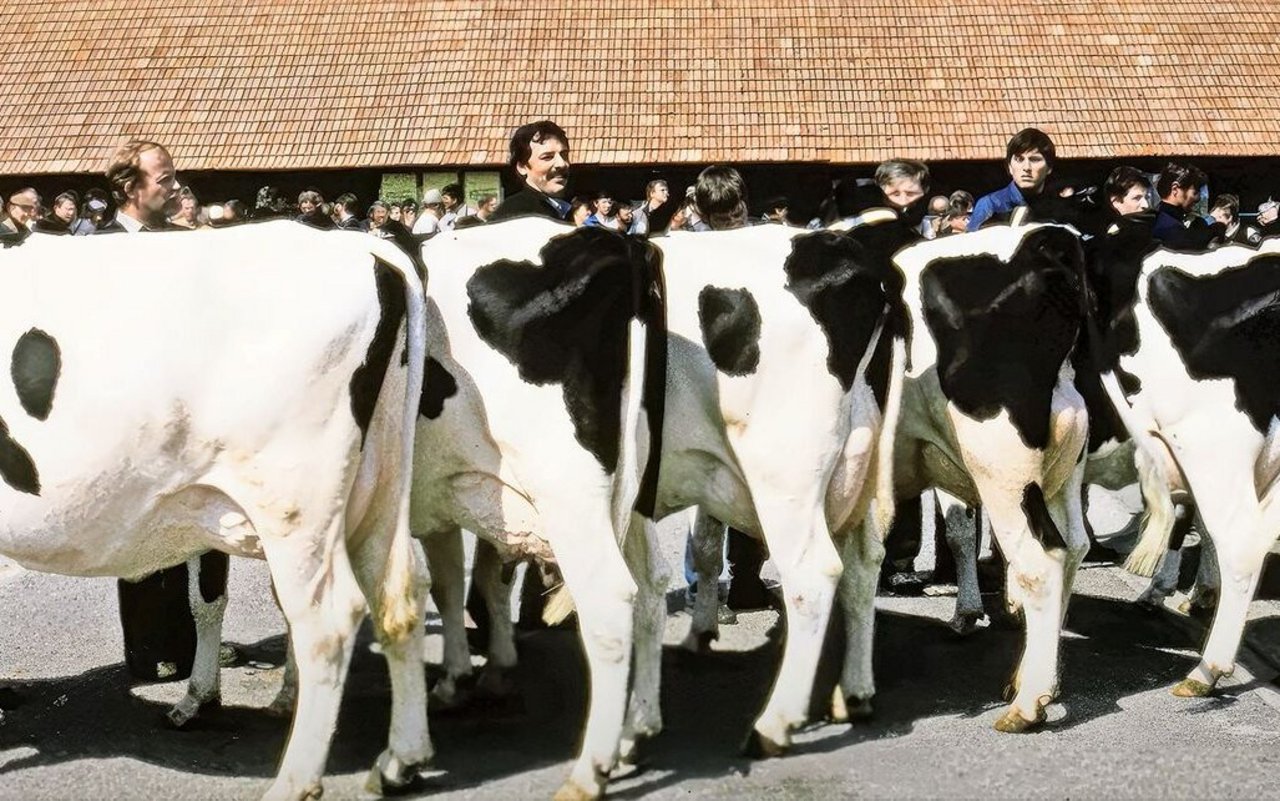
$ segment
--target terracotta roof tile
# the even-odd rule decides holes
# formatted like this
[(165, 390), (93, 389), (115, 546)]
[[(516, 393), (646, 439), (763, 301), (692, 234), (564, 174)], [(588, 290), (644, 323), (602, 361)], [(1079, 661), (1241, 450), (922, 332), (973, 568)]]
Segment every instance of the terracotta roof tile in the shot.
[(509, 130), (530, 119), (551, 117), (569, 129), (577, 162), (593, 163), (804, 160), (865, 163), (898, 154), (930, 158), (993, 158), (1012, 131), (1033, 123), (1054, 135), (1066, 157), (1119, 157), (1138, 154), (1233, 155), (1272, 154), (1280, 115), (1280, 94), (1271, 91), (1280, 35), (1280, 9), (1254, 0), (1166, 3), (1144, 0), (973, 0), (960, 6), (941, 0), (861, 0), (855, 7), (801, 0), (784, 6), (770, 0), (654, 0), (601, 14), (593, 0), (291, 0), (248, 0), (200, 6), (155, 0), (61, 0), (45, 4), (4, 3), (0, 17), (10, 55), (0, 97), (0, 174), (99, 171), (112, 148), (129, 135), (146, 135), (169, 144), (183, 169), (274, 169), (421, 164), (502, 164)]

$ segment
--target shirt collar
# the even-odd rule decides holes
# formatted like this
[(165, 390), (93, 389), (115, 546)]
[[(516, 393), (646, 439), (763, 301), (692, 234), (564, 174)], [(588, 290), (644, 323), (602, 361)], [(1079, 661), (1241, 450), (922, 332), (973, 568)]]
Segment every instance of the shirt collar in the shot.
[(142, 222), (121, 210), (117, 210), (116, 219), (125, 230), (130, 233), (135, 233), (144, 230), (146, 227)]

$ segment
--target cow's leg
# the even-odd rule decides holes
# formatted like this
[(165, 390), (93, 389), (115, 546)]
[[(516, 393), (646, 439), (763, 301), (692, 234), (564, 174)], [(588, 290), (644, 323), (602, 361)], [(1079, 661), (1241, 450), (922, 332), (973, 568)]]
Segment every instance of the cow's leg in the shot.
[(514, 571), (506, 569), (496, 548), (481, 539), (477, 543), (472, 574), (472, 580), (488, 612), (489, 628), (487, 659), (477, 682), (477, 689), (488, 696), (496, 698), (511, 695), (515, 689), (511, 673), (517, 663), (517, 655), (511, 605)]
[(709, 650), (711, 641), (718, 639), (719, 578), (723, 570), (725, 524), (707, 514), (699, 507), (695, 507), (691, 536), (691, 548), (697, 583), (690, 631), (682, 644), (682, 648), (694, 652), (703, 652)]
[(641, 740), (656, 736), (662, 729), (660, 697), (662, 647), (665, 624), (665, 592), (670, 578), (665, 559), (659, 550), (657, 532), (653, 522), (633, 513), (630, 527), (624, 545), (624, 554), (638, 589), (634, 612), (634, 628), (635, 644), (632, 686), (620, 751), (620, 760), (631, 763), (637, 762), (636, 749)]
[(293, 531), (287, 536), (263, 536), (262, 542), (278, 598), (289, 627), (290, 645), (298, 662), (298, 699), (290, 734), (277, 776), (263, 798), (273, 800), (318, 799), (322, 793), (321, 782), (358, 626), (364, 614), (364, 602), (342, 542), (343, 521), (339, 515), (325, 532)]
[(849, 530), (837, 535), (843, 566), (839, 582), (839, 598), (846, 628), (846, 646), (840, 688), (844, 711), (834, 710), (833, 718), (850, 721), (869, 718), (872, 712), (871, 699), (875, 692), (872, 658), (874, 637), (875, 597), (886, 548), (869, 515), (865, 521), (855, 521)]
[(1092, 541), (1087, 523), (1084, 493), (1084, 477), (1086, 466), (1086, 454), (1082, 453), (1069, 481), (1049, 503), (1048, 507), (1054, 522), (1065, 537), (1067, 551), (1064, 572), (1059, 629), (1064, 624), (1075, 578), (1079, 569), (1090, 549)]
[(1194, 507), (1185, 501), (1175, 502), (1173, 506), (1174, 514), (1173, 525), (1167, 550), (1160, 563), (1148, 587), (1137, 599), (1137, 603), (1152, 608), (1160, 608), (1167, 597), (1176, 591), (1181, 569), (1181, 550), (1194, 518)]
[(431, 699), (444, 707), (452, 707), (464, 702), (460, 694), (460, 685), (471, 673), (470, 652), (466, 636), (464, 612), (465, 594), (465, 566), (461, 530), (454, 528), (422, 539), (431, 578), (431, 595), (442, 620), (444, 649), (443, 658), (444, 676), (439, 679), (431, 691)]
[(168, 720), (176, 727), (181, 727), (194, 718), (203, 704), (220, 702), (220, 655), (222, 626), (227, 602), (225, 569), (228, 564), (226, 560), (207, 560), (211, 564), (201, 567), (202, 557), (188, 559), (188, 599), (195, 624), (197, 641), (192, 670), (186, 696), (167, 713)]
[[(391, 685), (391, 716), (388, 746), (379, 756), (369, 775), (366, 789), (379, 794), (411, 785), (431, 762), (434, 753), (428, 732), (427, 701), (424, 660), (424, 609), (431, 582), (425, 555), (417, 541), (407, 537), (393, 541), (390, 550), (379, 530), (398, 525), (408, 530), (407, 510), (401, 510), (398, 519), (387, 519), (377, 514), (368, 515), (348, 541), (355, 575), (368, 604), (374, 634), (386, 659)], [(457, 591), (453, 596), (459, 615), (462, 608), (462, 567), (457, 565)]]
[(793, 497), (782, 496), (778, 501), (767, 497), (757, 499), (757, 512), (764, 532), (776, 532), (767, 543), (781, 578), (786, 619), (786, 636), (779, 673), (767, 703), (755, 723), (747, 745), (747, 753), (757, 756), (778, 755), (789, 747), (791, 730), (806, 720), (818, 662), (841, 572), (841, 560), (827, 527), (822, 503), (816, 498), (809, 508), (799, 508)]
[(985, 615), (978, 578), (977, 565), (981, 532), (981, 519), (977, 510), (966, 508), (963, 503), (939, 491), (937, 498), (944, 511), (946, 543), (954, 556), (957, 586), (957, 597), (955, 611), (949, 626), (957, 633), (963, 635), (972, 633)]
[(1211, 615), (1216, 609), (1221, 591), (1220, 584), (1220, 573), (1217, 550), (1211, 537), (1207, 535), (1202, 537), (1200, 557), (1193, 586), (1188, 598), (1179, 607), (1183, 613), (1191, 615)]
[(587, 658), (590, 680), (589, 708), (581, 752), (573, 766), (569, 777), (556, 794), (557, 801), (598, 798), (603, 792), (607, 776), (617, 760), (625, 713), (633, 640), (633, 606), (637, 591), (615, 537), (608, 534), (614, 530), (607, 502), (601, 501), (598, 514), (584, 514), (581, 503), (561, 520), (552, 509), (543, 512), (549, 542), (577, 609), (580, 635)]

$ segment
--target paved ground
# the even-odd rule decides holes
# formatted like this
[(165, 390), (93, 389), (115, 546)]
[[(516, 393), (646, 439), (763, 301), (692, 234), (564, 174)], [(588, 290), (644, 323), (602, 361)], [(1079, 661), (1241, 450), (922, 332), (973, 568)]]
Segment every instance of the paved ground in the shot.
[[(738, 746), (768, 691), (778, 659), (776, 615), (770, 611), (743, 614), (709, 656), (694, 659), (669, 646), (664, 659), (664, 712), (668, 728), (647, 752), (649, 769), (611, 786), (614, 797), (667, 799), (948, 798), (1280, 797), (1280, 696), (1272, 682), (1277, 671), (1252, 648), (1217, 698), (1187, 701), (1166, 692), (1193, 663), (1203, 633), (1198, 624), (1171, 611), (1146, 613), (1130, 603), (1143, 585), (1114, 566), (1089, 566), (1080, 576), (1063, 643), (1063, 701), (1050, 708), (1050, 725), (1038, 735), (1002, 736), (990, 728), (1002, 707), (999, 696), (1019, 653), (1021, 633), (997, 624), (961, 640), (947, 629), (952, 597), (886, 598), (880, 600), (875, 658), (880, 686), (876, 720), (860, 727), (820, 726), (802, 733), (793, 756), (754, 763), (739, 757)], [(179, 684), (126, 689), (112, 581), (40, 576), (0, 565), (0, 603), (9, 624), (0, 631), (0, 677), (20, 688), (23, 700), (0, 728), (0, 798), (255, 798), (273, 774), (288, 725), (260, 712), (278, 687), (283, 625), (270, 600), (264, 565), (236, 562), (226, 639), (242, 645), (250, 663), (224, 671), (225, 708), (189, 731), (173, 733), (159, 725), (166, 704), (181, 696)], [(521, 637), (523, 707), (432, 716), (433, 733), (446, 774), (430, 796), (449, 799), (548, 799), (563, 778), (577, 745), (586, 690), (576, 639), (568, 632), (539, 632)], [(387, 718), (386, 669), (365, 641), (357, 652), (326, 780), (327, 798), (358, 798), (363, 775), (384, 743)], [(1249, 641), (1262, 650), (1280, 641), (1280, 609), (1275, 601), (1256, 602)], [(674, 588), (683, 583), (678, 566), (680, 532), (666, 528)], [(688, 616), (678, 610), (670, 617), (667, 641), (674, 646), (688, 627)], [(1122, 520), (1126, 500), (1096, 505), (1090, 515)], [(432, 622), (429, 646), (438, 662), (439, 630)], [(674, 589), (670, 606), (679, 607), (682, 593)]]

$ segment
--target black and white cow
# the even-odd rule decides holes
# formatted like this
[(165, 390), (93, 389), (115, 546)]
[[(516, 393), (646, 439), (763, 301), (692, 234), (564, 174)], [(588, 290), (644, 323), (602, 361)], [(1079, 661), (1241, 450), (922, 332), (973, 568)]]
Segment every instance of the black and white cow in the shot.
[[(669, 284), (670, 334), (666, 410), (657, 511), (662, 516), (696, 504), (704, 514), (765, 541), (780, 575), (787, 633), (781, 666), (768, 701), (754, 724), (749, 750), (759, 755), (778, 754), (790, 745), (790, 731), (805, 721), (822, 641), (836, 591), (853, 620), (843, 689), (854, 709), (865, 709), (874, 688), (859, 683), (861, 660), (870, 665), (873, 601), (888, 523), (892, 516), (891, 446), (905, 358), (900, 275), (892, 265), (891, 227), (850, 235), (762, 226), (743, 230), (672, 235), (651, 240), (663, 253)], [(722, 524), (695, 529), (694, 561), (701, 587), (713, 587), (720, 571)], [(698, 591), (687, 647), (701, 647), (716, 636), (716, 591)]]
[[(1026, 731), (1044, 720), (1044, 707), (1057, 692), (1059, 634), (1074, 574), (1087, 549), (1081, 498), (1088, 416), (1084, 400), (1075, 387), (1071, 359), (1086, 313), (1083, 254), (1075, 232), (1063, 226), (1032, 225), (1023, 227), (1001, 226), (913, 245), (899, 252), (895, 260), (907, 278), (905, 297), (917, 327), (898, 429), (893, 471), (898, 497), (911, 497), (933, 485), (971, 505), (981, 503), (989, 514), (994, 535), (1009, 565), (1005, 599), (1012, 610), (1023, 610), (1027, 633), (1026, 646), (1014, 680), (1012, 705), (995, 724), (1000, 731)], [(982, 612), (975, 573), (960, 580), (974, 591), (958, 600), (957, 625)], [(958, 571), (974, 571), (976, 554), (957, 556)]]
[[(1099, 358), (1111, 360), (1102, 383), (1147, 463), (1169, 483), (1182, 481), (1194, 498), (1207, 533), (1216, 548), (1220, 578), (1218, 609), (1199, 664), (1173, 690), (1179, 696), (1203, 696), (1211, 692), (1219, 678), (1232, 672), (1249, 605), (1266, 555), (1280, 530), (1280, 505), (1275, 504), (1280, 467), (1280, 387), (1274, 379), (1280, 369), (1280, 240), (1266, 240), (1258, 250), (1233, 246), (1206, 254), (1182, 254), (1161, 250), (1145, 258), (1140, 275), (1114, 274), (1111, 301), (1100, 309)], [(1170, 527), (1149, 527), (1142, 546), (1155, 555), (1164, 553)]]
[[(266, 559), (298, 658), (299, 702), (280, 770), (265, 797), (277, 799), (317, 798), (356, 631), (368, 607), (389, 662), (394, 694), (390, 741), (372, 773), (376, 786), (401, 785), (431, 758), (421, 656), (424, 574), (409, 535), (408, 506), (413, 439), (424, 355), (422, 286), (407, 259), (395, 248), (364, 236), (275, 223), (233, 229), (86, 239), (36, 237), (0, 254), (0, 341), (8, 351), (11, 382), (0, 390), (0, 552), (31, 569), (72, 575), (140, 577), (209, 549)], [(195, 706), (218, 697), (217, 634), (201, 638), (188, 698)]]
[[(847, 595), (869, 600), (851, 607), (866, 615), (873, 597), (892, 500), (889, 460), (893, 413), (900, 392), (905, 345), (890, 329), (900, 319), (900, 279), (883, 247), (830, 233), (810, 234), (773, 225), (743, 230), (673, 235), (649, 241), (661, 254), (668, 283), (668, 339), (662, 445), (655, 511), (661, 517), (696, 504), (707, 514), (766, 541), (781, 575), (788, 632), (775, 690), (755, 723), (748, 747), (758, 755), (776, 754), (788, 748), (791, 730), (806, 719), (819, 652), (838, 583)], [(644, 529), (648, 544), (634, 532), (626, 539), (626, 557), (638, 586), (635, 626), (635, 677), (623, 735), (622, 756), (629, 757), (638, 740), (661, 730), (659, 688), (666, 577), (650, 528)], [(695, 561), (701, 580), (713, 582), (720, 571), (722, 524), (697, 530), (694, 539)], [(702, 648), (716, 636), (716, 592), (700, 592), (687, 645)], [(491, 658), (509, 659), (509, 609), (491, 603)], [(855, 649), (870, 662), (870, 621), (863, 621), (867, 638)], [(425, 253), (441, 258), (442, 253), (429, 245)], [(854, 691), (857, 705), (868, 700)]]
[[(459, 529), (470, 530), (495, 548), (478, 548), (478, 582), (493, 609), (490, 666), (502, 669), (515, 664), (507, 586), (501, 583), (502, 566), (490, 557), (553, 559), (577, 608), (592, 689), (581, 754), (556, 798), (597, 798), (618, 756), (624, 726), (645, 733), (653, 724), (626, 715), (634, 619), (647, 620), (652, 614), (636, 611), (637, 584), (665, 584), (650, 535), (657, 465), (649, 462), (661, 424), (665, 349), (660, 255), (644, 241), (596, 228), (576, 229), (538, 217), (440, 234), (424, 244), (421, 255), (431, 274), (427, 311), (426, 381), (419, 411), (411, 513), (413, 531), (426, 545), (445, 631), (445, 683), (452, 685), (472, 670), (463, 625), (463, 567)], [(637, 664), (638, 683), (657, 681)]]

